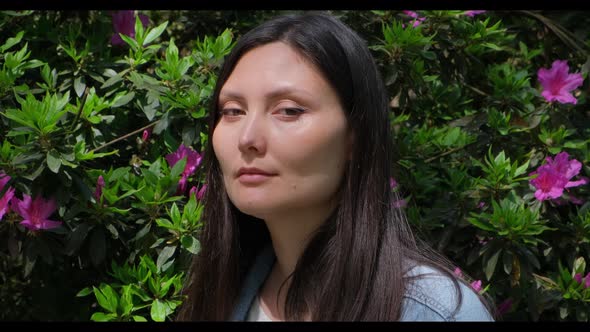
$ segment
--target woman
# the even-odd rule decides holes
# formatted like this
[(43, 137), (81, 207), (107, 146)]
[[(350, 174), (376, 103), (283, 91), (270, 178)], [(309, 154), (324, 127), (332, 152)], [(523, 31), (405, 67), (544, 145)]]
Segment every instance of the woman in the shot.
[(214, 109), (210, 117), (210, 137), (204, 161), (208, 191), (204, 200), (204, 227), (201, 239), (202, 250), (193, 263), (186, 288), (187, 298), (179, 314), (179, 320), (371, 320), (492, 320), (483, 300), (462, 281), (456, 279), (441, 257), (417, 244), (402, 212), (390, 203), (397, 200), (389, 186), (392, 144), (389, 131), (387, 95), (373, 59), (364, 41), (354, 31), (326, 13), (277, 17), (247, 32), (237, 43), (225, 61), (213, 95)]

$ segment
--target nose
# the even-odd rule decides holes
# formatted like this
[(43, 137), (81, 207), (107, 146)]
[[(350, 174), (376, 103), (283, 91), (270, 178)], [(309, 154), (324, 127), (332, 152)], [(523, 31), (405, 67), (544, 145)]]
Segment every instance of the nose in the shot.
[(252, 112), (253, 111), (247, 113), (246, 117), (242, 121), (242, 125), (238, 145), (240, 151), (245, 154), (263, 155), (266, 151), (266, 144), (264, 118), (264, 113)]

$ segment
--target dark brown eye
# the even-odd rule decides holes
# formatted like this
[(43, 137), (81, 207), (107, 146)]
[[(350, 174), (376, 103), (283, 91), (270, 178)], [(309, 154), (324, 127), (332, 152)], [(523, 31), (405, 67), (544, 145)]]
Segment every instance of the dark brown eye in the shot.
[(303, 109), (297, 108), (281, 108), (277, 113), (288, 116), (298, 116), (305, 112)]

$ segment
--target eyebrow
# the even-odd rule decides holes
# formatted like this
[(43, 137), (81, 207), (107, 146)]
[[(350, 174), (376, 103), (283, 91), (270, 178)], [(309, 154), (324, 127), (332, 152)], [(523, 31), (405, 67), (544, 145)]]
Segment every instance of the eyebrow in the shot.
[[(282, 96), (289, 95), (302, 95), (308, 98), (314, 98), (308, 91), (302, 89), (291, 87), (280, 87), (265, 94), (264, 97), (267, 99), (275, 99)], [(234, 99), (238, 100), (243, 101), (245, 100), (244, 96), (240, 93), (236, 91), (226, 90), (222, 90), (220, 93), (219, 98), (230, 99)]]

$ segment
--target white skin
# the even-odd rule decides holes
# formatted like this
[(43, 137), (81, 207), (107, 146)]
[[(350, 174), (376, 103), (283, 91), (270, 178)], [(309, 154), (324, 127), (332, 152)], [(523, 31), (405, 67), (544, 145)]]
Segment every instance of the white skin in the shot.
[[(212, 136), (213, 149), (222, 169), (225, 188), (231, 201), (240, 211), (264, 220), (269, 230), (277, 260), (270, 275), (261, 290), (261, 303), (267, 315), (274, 320), (283, 320), (282, 313), (288, 283), (281, 291), (278, 308), (275, 303), (280, 285), (293, 270), (312, 233), (324, 222), (336, 206), (337, 194), (351, 150), (352, 138), (345, 115), (336, 92), (314, 65), (285, 43), (275, 42), (251, 49), (240, 59), (221, 90), (218, 104), (221, 116)], [(238, 175), (238, 170), (243, 167), (253, 167), (263, 170), (268, 176), (254, 176), (252, 181)]]

